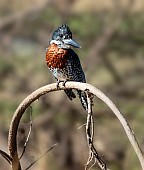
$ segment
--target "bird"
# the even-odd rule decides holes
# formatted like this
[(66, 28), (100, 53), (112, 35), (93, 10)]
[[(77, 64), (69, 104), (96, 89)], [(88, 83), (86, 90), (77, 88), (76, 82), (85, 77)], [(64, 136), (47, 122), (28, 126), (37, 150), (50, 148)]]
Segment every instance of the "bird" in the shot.
[[(57, 86), (59, 86), (59, 82), (63, 82), (64, 87), (67, 81), (74, 81), (79, 82), (86, 83), (86, 80), (84, 72), (81, 65), (80, 60), (78, 56), (74, 51), (72, 48), (81, 48), (81, 47), (76, 41), (72, 39), (72, 33), (70, 29), (67, 24), (63, 24), (60, 26), (53, 32), (52, 37), (50, 40), (48, 48), (46, 48), (46, 63), (49, 69), (52, 73), (57, 81)], [(85, 91), (77, 90), (78, 95), (80, 99), (82, 105), (85, 110), (87, 110), (88, 109), (88, 105), (86, 93), (84, 92)], [(65, 89), (64, 91), (70, 100), (72, 100), (77, 97), (76, 96), (74, 92), (74, 89)]]

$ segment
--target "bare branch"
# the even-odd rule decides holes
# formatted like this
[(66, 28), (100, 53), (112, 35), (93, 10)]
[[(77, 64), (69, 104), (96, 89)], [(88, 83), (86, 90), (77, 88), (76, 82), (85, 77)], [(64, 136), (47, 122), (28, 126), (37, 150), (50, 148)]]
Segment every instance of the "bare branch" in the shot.
[(50, 148), (43, 154), (32, 163), (24, 170), (27, 170), (31, 168), (31, 167), (43, 157), (50, 151), (53, 149), (55, 149), (53, 148), (59, 144), (57, 143), (53, 145), (52, 144), (51, 148)]
[(82, 127), (87, 125), (85, 124), (87, 123), (83, 124), (82, 125), (78, 127), (78, 130), (82, 128)]
[(13, 163), (12, 162), (12, 158), (5, 152), (1, 150), (0, 149), (0, 153), (4, 159), (8, 161), (9, 164)]
[[(89, 93), (89, 91), (87, 91), (87, 95), (88, 107), (88, 113), (87, 117), (86, 132), (87, 140), (89, 148), (89, 157), (87, 162), (85, 166), (85, 170), (90, 169), (97, 163), (99, 167), (103, 170), (107, 170), (106, 164), (103, 161), (99, 156), (97, 151), (96, 150), (96, 149), (93, 144), (94, 130), (94, 123), (93, 119), (92, 104), (93, 106), (92, 97), (93, 99), (92, 94)], [(89, 164), (93, 161), (94, 161), (92, 165), (88, 168)]]
[(32, 104), (31, 103), (38, 99), (40, 97), (50, 92), (55, 91), (67, 89), (76, 89), (84, 91), (88, 89), (90, 93), (94, 94), (95, 95), (100, 99), (111, 109), (122, 125), (125, 131), (127, 136), (133, 147), (136, 154), (137, 155), (141, 165), (142, 169), (144, 170), (144, 159), (143, 154), (141, 150), (134, 134), (130, 126), (127, 121), (122, 114), (111, 100), (103, 93), (98, 89), (89, 84), (77, 82), (68, 82), (65, 84), (65, 88), (60, 82), (59, 89), (57, 89), (57, 85), (56, 83), (47, 85), (40, 88), (35, 91), (26, 98), (23, 101), (18, 107), (13, 116), (10, 127), (8, 141), (8, 147), (10, 154), (11, 157), (13, 158), (15, 154), (17, 157), (17, 143), (16, 139), (18, 126), (21, 118), (27, 108), (28, 107)]
[(20, 160), (23, 156), (25, 152), (26, 147), (30, 137), (32, 129), (32, 107), (30, 105), (30, 127), (27, 138), (26, 139), (24, 146), (23, 151), (19, 159)]
[(22, 170), (21, 167), (21, 165), (18, 157), (18, 153), (15, 151), (13, 156), (12, 159), (12, 170)]

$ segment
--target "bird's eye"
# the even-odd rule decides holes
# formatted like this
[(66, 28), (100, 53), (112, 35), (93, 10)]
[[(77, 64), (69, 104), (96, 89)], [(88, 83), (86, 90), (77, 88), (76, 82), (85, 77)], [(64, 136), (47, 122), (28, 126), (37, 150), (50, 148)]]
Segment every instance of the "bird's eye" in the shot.
[(61, 34), (58, 36), (61, 38), (64, 36)]

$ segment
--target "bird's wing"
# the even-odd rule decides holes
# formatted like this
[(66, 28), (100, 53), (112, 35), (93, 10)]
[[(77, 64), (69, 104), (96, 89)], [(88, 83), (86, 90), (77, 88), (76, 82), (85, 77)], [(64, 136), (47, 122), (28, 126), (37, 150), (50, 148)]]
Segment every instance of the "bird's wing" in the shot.
[(69, 55), (67, 63), (67, 72), (68, 72), (67, 74), (69, 75), (69, 79), (73, 81), (82, 82), (86, 82), (85, 77), (85, 75), (81, 66), (81, 65), (78, 55), (71, 49), (69, 49), (69, 53), (68, 53)]

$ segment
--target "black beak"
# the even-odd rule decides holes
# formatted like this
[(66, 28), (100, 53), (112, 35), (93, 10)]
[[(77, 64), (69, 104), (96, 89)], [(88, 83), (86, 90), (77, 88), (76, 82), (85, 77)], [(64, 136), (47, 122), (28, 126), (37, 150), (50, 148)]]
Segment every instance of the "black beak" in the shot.
[(77, 48), (81, 48), (81, 47), (77, 42), (72, 39), (64, 39), (63, 42), (67, 45), (73, 46), (73, 47)]

